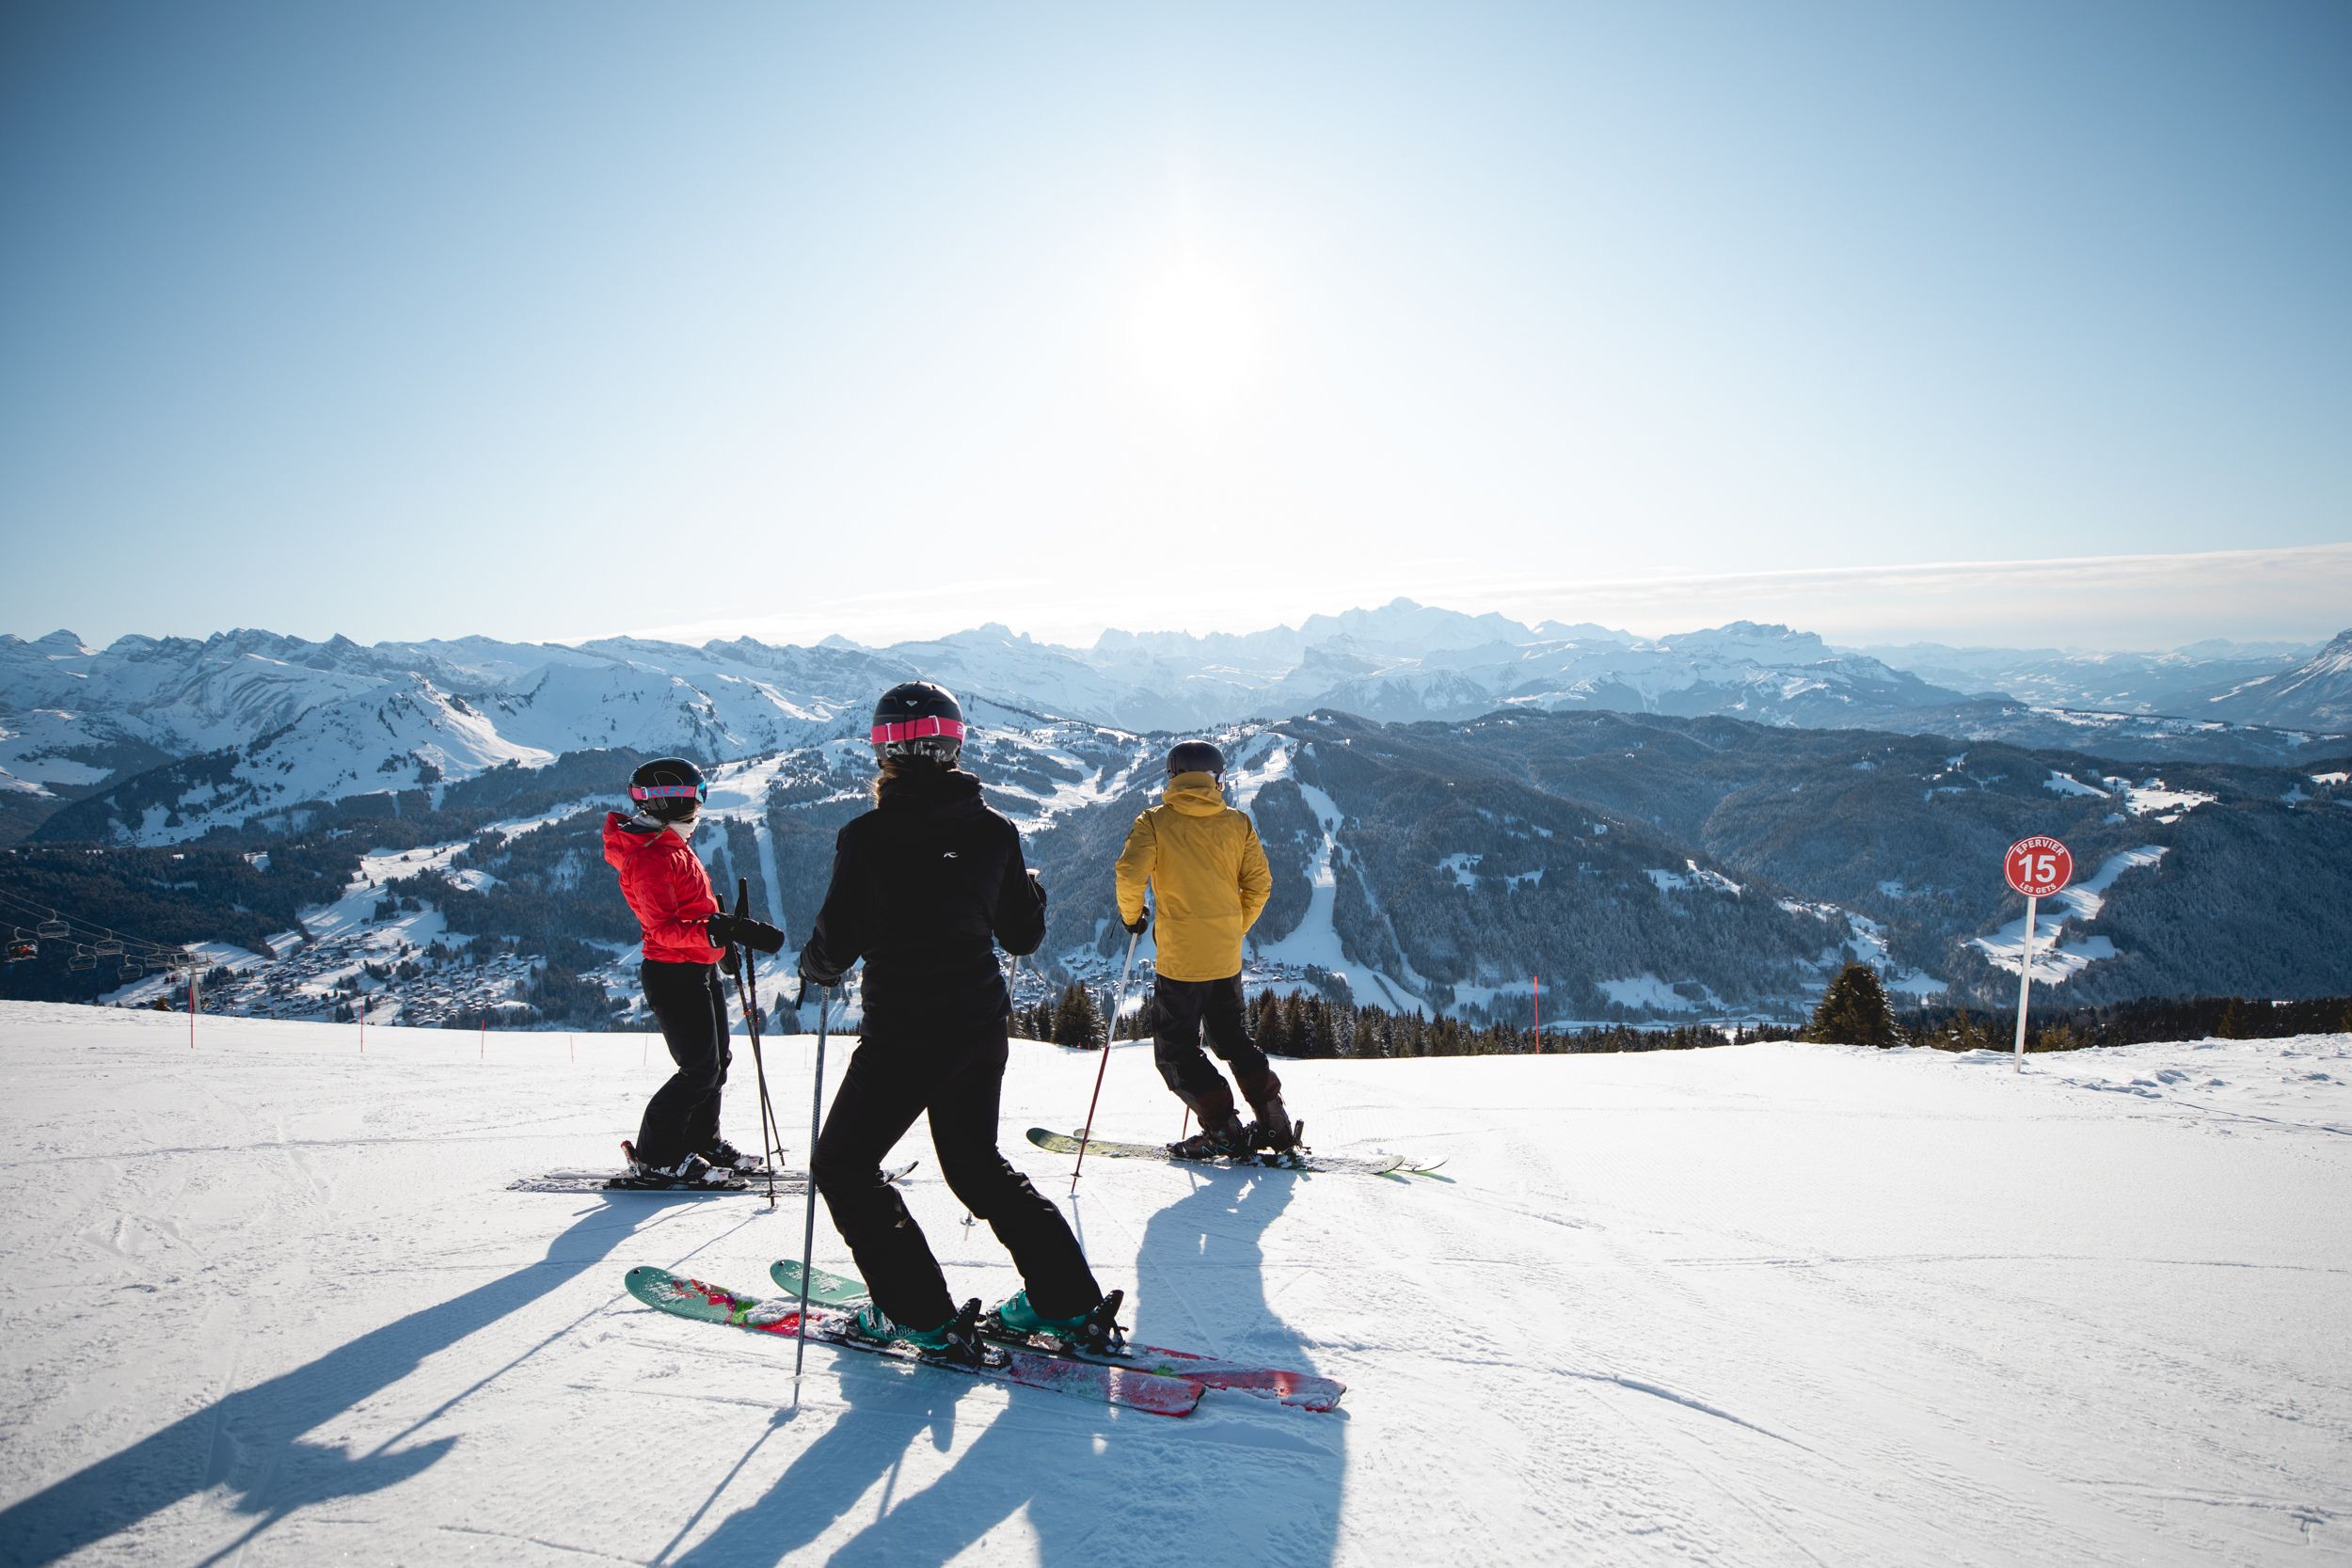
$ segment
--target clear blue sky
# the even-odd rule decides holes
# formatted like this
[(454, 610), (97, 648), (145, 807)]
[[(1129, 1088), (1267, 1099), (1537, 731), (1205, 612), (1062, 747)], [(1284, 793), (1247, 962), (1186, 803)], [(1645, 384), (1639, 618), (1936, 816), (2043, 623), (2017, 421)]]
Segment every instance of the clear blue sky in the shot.
[[(248, 624), (307, 635), (571, 637), (655, 628), (882, 638), (994, 620), (1059, 639), (1110, 626), (1241, 629), (1393, 596), (1669, 630), (1737, 610), (1845, 636), (2054, 641), (2054, 615), (2115, 641), (2323, 635), (2352, 620), (2351, 550), (2352, 518), (2352, 7), (2331, 3), (1013, 7), (564, 4), (24, 4), (0, 11), (0, 630), (195, 633)], [(2011, 597), (1994, 569), (1825, 579), (1831, 569), (2254, 551), (2153, 568), (2172, 598), (2106, 570)]]

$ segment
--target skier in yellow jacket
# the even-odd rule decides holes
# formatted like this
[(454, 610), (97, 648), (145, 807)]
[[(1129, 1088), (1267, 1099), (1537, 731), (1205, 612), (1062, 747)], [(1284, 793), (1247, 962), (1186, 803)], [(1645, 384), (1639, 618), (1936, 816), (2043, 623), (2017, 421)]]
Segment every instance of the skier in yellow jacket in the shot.
[[(1225, 804), (1218, 783), (1226, 762), (1219, 749), (1205, 741), (1184, 741), (1169, 751), (1163, 802), (1138, 815), (1117, 863), (1115, 878), (1120, 916), (1130, 932), (1140, 933), (1153, 923), (1146, 887), (1155, 890), (1157, 901), (1154, 1057), (1165, 1083), (1199, 1117), (1201, 1132), (1171, 1147), (1181, 1157), (1197, 1158), (1296, 1147), (1296, 1127), (1282, 1101), (1280, 1082), (1248, 1034), (1241, 977), (1244, 936), (1269, 899), (1272, 882), (1266, 857), (1248, 815)], [(1210, 1046), (1227, 1062), (1257, 1117), (1254, 1126), (1241, 1120), (1232, 1092), (1200, 1049), (1204, 1022)]]

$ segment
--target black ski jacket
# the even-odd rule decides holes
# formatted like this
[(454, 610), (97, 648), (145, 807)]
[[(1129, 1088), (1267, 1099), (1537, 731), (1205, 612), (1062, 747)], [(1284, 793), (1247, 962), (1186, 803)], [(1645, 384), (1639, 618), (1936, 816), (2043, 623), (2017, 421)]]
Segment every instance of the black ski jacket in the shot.
[(886, 1033), (898, 1027), (984, 1022), (1009, 1014), (1010, 1000), (996, 956), (996, 943), (1016, 956), (1035, 952), (1044, 934), (1044, 894), (1027, 876), (1018, 832), (1007, 818), (983, 804), (979, 780), (961, 770), (910, 772), (883, 782), (878, 806), (841, 828), (829, 889), (799, 963), (804, 978), (834, 985), (863, 958), (865, 1033)]

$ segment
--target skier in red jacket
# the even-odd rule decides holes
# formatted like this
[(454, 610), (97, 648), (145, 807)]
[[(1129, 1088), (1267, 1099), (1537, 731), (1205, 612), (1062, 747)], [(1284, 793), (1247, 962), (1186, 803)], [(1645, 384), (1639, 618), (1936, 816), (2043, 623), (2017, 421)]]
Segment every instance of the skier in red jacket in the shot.
[(737, 1148), (720, 1133), (722, 1093), (731, 1060), (729, 1014), (717, 966), (727, 947), (739, 942), (771, 954), (781, 949), (783, 938), (776, 927), (723, 913), (707, 872), (688, 843), (707, 789), (699, 768), (685, 759), (664, 758), (637, 768), (628, 790), (636, 815), (607, 814), (603, 833), (606, 859), (619, 873), (621, 891), (644, 930), (641, 984), (677, 1069), (649, 1101), (631, 1151), (631, 1185), (688, 1187), (742, 1184), (741, 1171), (759, 1169), (760, 1160)]

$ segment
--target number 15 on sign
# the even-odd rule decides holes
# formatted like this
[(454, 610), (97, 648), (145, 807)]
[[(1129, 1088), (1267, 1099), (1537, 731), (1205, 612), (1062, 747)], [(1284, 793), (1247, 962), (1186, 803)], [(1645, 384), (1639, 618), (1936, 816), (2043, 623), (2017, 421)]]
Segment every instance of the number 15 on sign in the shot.
[(2010, 886), (2027, 899), (2027, 911), (2022, 949), (2019, 1002), (2013, 1054), (2018, 1071), (2022, 1069), (2039, 898), (2055, 895), (2070, 882), (2074, 866), (2070, 850), (2057, 839), (2036, 835), (2014, 843), (2006, 853), (2005, 869)]

